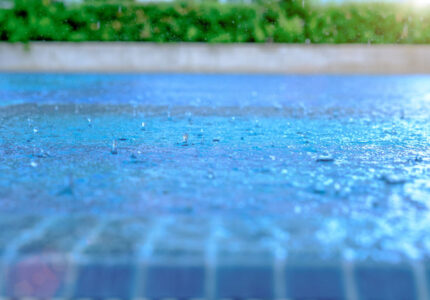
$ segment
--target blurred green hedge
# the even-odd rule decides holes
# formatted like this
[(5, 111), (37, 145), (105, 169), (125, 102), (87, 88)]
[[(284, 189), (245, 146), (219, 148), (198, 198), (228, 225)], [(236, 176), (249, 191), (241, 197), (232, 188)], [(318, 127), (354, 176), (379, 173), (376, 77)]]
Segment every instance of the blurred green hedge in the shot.
[(403, 5), (386, 3), (338, 4), (334, 5), (310, 4), (303, 5), (302, 0), (283, 0), (261, 1), (251, 4), (222, 4), (212, 1), (196, 1), (153, 3), (137, 3), (133, 1), (107, 1), (95, 0), (74, 4), (65, 4), (61, 1), (47, 0), (15, 0), (12, 8), (0, 8), (0, 40), (14, 42), (41, 41), (119, 41), (192, 42), (229, 43), (236, 42), (325, 43), (430, 43), (430, 11)]

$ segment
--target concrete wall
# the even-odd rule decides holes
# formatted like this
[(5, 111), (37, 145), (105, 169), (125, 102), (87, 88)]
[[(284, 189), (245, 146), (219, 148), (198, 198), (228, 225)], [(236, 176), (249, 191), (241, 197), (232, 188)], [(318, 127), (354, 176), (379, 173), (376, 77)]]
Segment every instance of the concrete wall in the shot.
[(318, 73), (351, 73), (384, 74), (407, 73), (430, 73), (430, 45), (297, 45), (263, 44), (234, 44), (216, 45), (183, 43), (177, 44), (131, 43), (48, 43), (31, 43), (29, 50), (19, 44), (0, 43), (0, 71), (59, 72), (200, 72), (223, 73), (303, 73), (307, 74)]

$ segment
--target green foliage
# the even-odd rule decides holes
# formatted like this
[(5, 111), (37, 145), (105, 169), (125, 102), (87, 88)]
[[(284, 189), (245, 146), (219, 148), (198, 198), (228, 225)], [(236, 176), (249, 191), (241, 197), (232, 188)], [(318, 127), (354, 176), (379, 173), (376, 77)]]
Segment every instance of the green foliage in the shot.
[(323, 5), (315, 4), (303, 6), (302, 0), (261, 0), (251, 4), (222, 4), (215, 1), (180, 1), (157, 3), (143, 3), (130, 0), (95, 0), (67, 5), (60, 1), (50, 0), (15, 0), (12, 9), (0, 8), (0, 40), (14, 42), (43, 41), (119, 41), (190, 42), (229, 43), (241, 42), (318, 43), (430, 43), (430, 31), (426, 30), (430, 24), (430, 11), (423, 9), (417, 10), (410, 6), (390, 3), (352, 3)]

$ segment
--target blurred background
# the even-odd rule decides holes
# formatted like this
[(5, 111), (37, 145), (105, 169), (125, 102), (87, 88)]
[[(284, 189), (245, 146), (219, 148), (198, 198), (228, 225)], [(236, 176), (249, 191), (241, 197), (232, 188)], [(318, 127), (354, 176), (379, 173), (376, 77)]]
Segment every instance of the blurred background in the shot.
[(244, 1), (234, 0), (212, 1), (160, 1), (126, 0), (0, 0), (0, 40), (14, 42), (43, 41), (131, 41), (176, 42), (241, 43), (400, 43), (428, 43), (430, 39), (430, 11), (425, 0), (385, 1), (348, 1), (286, 0)]

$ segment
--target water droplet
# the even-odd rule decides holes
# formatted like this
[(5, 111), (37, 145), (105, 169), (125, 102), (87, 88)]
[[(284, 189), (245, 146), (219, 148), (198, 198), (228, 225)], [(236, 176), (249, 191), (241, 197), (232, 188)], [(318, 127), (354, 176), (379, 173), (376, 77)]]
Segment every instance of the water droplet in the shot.
[(422, 162), (423, 161), (423, 157), (419, 156), (420, 155), (417, 155), (414, 160), (416, 161), (414, 162)]
[(44, 158), (48, 157), (50, 156), (49, 152), (46, 152), (42, 149), (38, 149), (34, 148), (33, 151), (33, 157)]
[(381, 180), (383, 180), (386, 184), (393, 185), (402, 184), (406, 183), (407, 179), (404, 176), (396, 174), (384, 174), (381, 176)]
[(184, 133), (186, 134), (183, 134), (182, 139), (183, 145), (187, 145), (188, 143), (188, 137), (189, 139), (188, 133)]
[(118, 154), (117, 145), (117, 143), (115, 139), (112, 143), (111, 154), (115, 155)]
[(322, 183), (317, 183), (313, 188), (313, 192), (319, 194), (324, 194), (326, 191), (326, 185), (325, 185)]
[(318, 162), (332, 162), (334, 161), (334, 157), (328, 154), (325, 154), (318, 156), (316, 160)]

